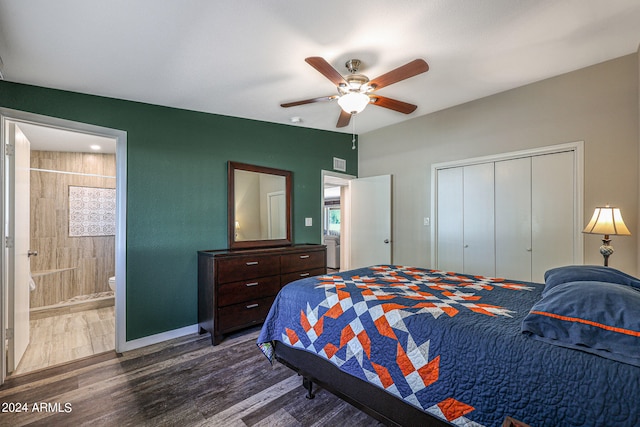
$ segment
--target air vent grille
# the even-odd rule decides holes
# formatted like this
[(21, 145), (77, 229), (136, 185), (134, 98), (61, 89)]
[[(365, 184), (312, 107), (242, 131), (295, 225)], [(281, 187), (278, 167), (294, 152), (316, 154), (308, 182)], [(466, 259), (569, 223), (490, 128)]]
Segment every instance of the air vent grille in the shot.
[(346, 161), (347, 160), (334, 157), (333, 160), (333, 169), (337, 171), (340, 171), (345, 172), (346, 170)]

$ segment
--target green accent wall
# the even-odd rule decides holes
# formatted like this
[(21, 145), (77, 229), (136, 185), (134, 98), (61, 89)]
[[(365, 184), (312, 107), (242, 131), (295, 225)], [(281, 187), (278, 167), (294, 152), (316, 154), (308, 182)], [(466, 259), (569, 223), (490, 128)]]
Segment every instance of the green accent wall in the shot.
[[(127, 280), (126, 335), (128, 341), (196, 324), (197, 320), (197, 250), (225, 248), (227, 244), (227, 160), (230, 160), (293, 171), (293, 235), (295, 243), (320, 243), (321, 227), (321, 170), (332, 170), (334, 157), (347, 159), (348, 174), (357, 175), (357, 150), (352, 150), (351, 135), (198, 112), (0, 81), (0, 107), (127, 131)], [(304, 227), (304, 217), (313, 217), (313, 227)]]

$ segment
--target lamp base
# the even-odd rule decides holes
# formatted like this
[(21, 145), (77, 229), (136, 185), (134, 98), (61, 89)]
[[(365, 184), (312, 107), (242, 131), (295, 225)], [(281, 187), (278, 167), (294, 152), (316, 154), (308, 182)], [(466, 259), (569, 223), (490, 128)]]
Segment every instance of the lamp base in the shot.
[(602, 240), (603, 244), (599, 249), (604, 258), (604, 266), (608, 266), (608, 262), (609, 256), (613, 254), (614, 253), (614, 249), (610, 244), (611, 240), (607, 238), (603, 239)]

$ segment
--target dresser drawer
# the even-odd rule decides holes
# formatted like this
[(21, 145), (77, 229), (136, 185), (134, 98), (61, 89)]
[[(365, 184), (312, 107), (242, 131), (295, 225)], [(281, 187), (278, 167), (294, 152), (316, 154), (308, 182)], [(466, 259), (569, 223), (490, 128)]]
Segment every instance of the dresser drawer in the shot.
[(264, 297), (276, 295), (280, 288), (280, 276), (269, 276), (271, 277), (259, 278), (237, 282), (226, 283), (218, 286), (218, 306), (225, 306)]
[(276, 275), (280, 274), (279, 256), (269, 255), (258, 255), (254, 256), (249, 255), (223, 259), (219, 259), (216, 266), (218, 283), (236, 282), (259, 277)]
[(324, 267), (326, 262), (325, 257), (326, 252), (324, 250), (320, 251), (299, 252), (292, 254), (281, 255), (281, 271), (283, 274), (288, 273), (319, 268)]
[(231, 330), (262, 323), (265, 319), (275, 298), (275, 295), (264, 298), (257, 299), (241, 303), (218, 308), (218, 329), (221, 334)]
[(326, 274), (326, 268), (322, 267), (323, 268), (318, 268), (309, 270), (292, 273), (284, 274), (281, 277), (281, 286), (285, 285), (296, 280), (309, 277), (317, 276)]

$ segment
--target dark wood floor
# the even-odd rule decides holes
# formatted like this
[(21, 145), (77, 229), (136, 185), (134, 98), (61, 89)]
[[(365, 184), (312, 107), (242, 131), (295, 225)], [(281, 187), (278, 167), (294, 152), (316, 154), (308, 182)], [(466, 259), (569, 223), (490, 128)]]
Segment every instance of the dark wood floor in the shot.
[(222, 344), (212, 347), (209, 335), (194, 335), (118, 355), (109, 353), (32, 373), (10, 377), (0, 389), (0, 426), (44, 425), (49, 426), (270, 426), (325, 426), (348, 425), (353, 427), (379, 425), (375, 420), (324, 390), (318, 389), (315, 400), (305, 399), (300, 377), (277, 362), (272, 367), (256, 346), (257, 330), (252, 330), (226, 339)]

